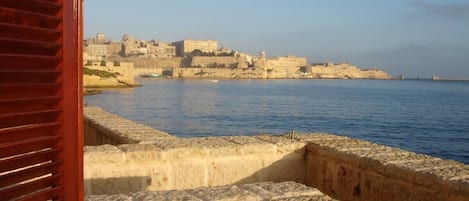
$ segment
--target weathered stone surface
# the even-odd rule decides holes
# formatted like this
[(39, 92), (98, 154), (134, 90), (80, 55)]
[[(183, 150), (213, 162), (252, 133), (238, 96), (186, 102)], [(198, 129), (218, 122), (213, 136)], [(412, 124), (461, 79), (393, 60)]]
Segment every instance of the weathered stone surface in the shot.
[(103, 162), (112, 163), (120, 163), (124, 162), (126, 157), (124, 153), (115, 146), (111, 145), (102, 145), (100, 146), (85, 146), (84, 149), (84, 159), (83, 159), (86, 164), (90, 164)]
[(163, 138), (176, 138), (163, 131), (154, 130), (152, 127), (145, 126), (123, 118), (95, 107), (83, 107), (85, 126), (85, 144), (91, 145), (112, 144), (144, 143)]
[(147, 192), (141, 192), (135, 193), (131, 195), (133, 201), (202, 201), (202, 200), (198, 198), (193, 196), (185, 191), (179, 190), (180, 191), (174, 190), (170, 190), (172, 191), (167, 191)]
[(315, 201), (333, 201), (335, 200), (317, 190), (298, 183), (290, 182), (276, 183), (269, 182), (265, 183), (260, 183), (240, 185), (229, 185), (225, 186), (201, 188), (186, 190), (153, 191), (145, 191), (129, 194), (128, 196), (124, 195), (115, 195), (87, 196), (85, 200), (87, 201), (108, 200), (120, 200), (125, 201), (129, 200), (136, 201), (150, 201), (154, 200), (169, 201), (183, 200), (192, 201), (210, 201), (214, 200), (221, 201), (258, 201), (273, 200), (292, 201), (296, 200)]
[[(88, 108), (88, 113), (95, 116), (85, 121), (96, 126), (87, 132), (95, 132), (100, 129), (105, 135), (101, 140), (112, 143), (128, 140), (135, 142), (140, 140), (138, 144), (105, 145), (85, 148), (84, 161), (85, 165), (84, 172), (86, 194), (107, 194), (118, 193), (130, 195), (134, 192), (143, 191), (186, 189), (234, 184), (238, 185), (187, 191), (140, 193), (138, 198), (150, 200), (177, 192), (189, 193), (187, 198), (181, 193), (182, 199), (204, 200), (215, 195), (220, 199), (273, 200), (320, 200), (324, 198), (300, 184), (290, 183), (267, 183), (251, 185), (253, 183), (269, 181), (276, 182), (293, 181), (306, 184), (317, 188), (331, 196), (344, 200), (447, 200), (464, 201), (469, 200), (469, 165), (406, 151), (350, 138), (321, 133), (299, 134), (294, 136), (284, 135), (270, 135), (191, 138), (159, 137), (146, 137), (151, 131), (147, 128), (98, 109)], [(238, 192), (233, 196), (228, 192)]]
[(254, 137), (260, 140), (270, 143), (274, 144), (277, 148), (277, 152), (280, 153), (302, 152), (304, 152), (304, 148), (307, 143), (293, 139), (289, 139), (287, 135), (256, 135)]
[(150, 162), (163, 159), (162, 158), (161, 154), (162, 150), (160, 148), (155, 145), (151, 144), (127, 144), (123, 145), (117, 145), (116, 147), (120, 150), (126, 154), (126, 159), (132, 159), (127, 162), (137, 162), (141, 163)]
[(253, 193), (243, 189), (241, 189), (236, 186), (220, 186), (222, 187), (200, 188), (202, 189), (187, 190), (188, 193), (203, 200), (209, 200), (232, 201), (239, 201), (243, 200), (248, 201), (259, 201), (263, 199), (259, 196)]
[(249, 184), (240, 185), (239, 187), (250, 191), (255, 193), (259, 195), (265, 199), (266, 198), (270, 200), (273, 199), (282, 199), (296, 197), (303, 197), (319, 195), (324, 195), (319, 191), (317, 190), (299, 183), (291, 182), (274, 183), (270, 182), (263, 183)]
[(134, 200), (132, 198), (122, 194), (117, 194), (119, 195), (90, 195), (85, 197), (85, 201), (130, 201)]

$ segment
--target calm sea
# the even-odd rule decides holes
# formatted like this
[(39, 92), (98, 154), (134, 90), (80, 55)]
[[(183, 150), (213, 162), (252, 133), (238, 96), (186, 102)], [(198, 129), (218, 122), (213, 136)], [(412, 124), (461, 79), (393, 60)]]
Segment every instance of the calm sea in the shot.
[(216, 83), (205, 80), (140, 79), (143, 87), (131, 89), (117, 89), (105, 91), (101, 95), (86, 96), (84, 102), (88, 105), (100, 107), (110, 112), (180, 137), (240, 135), (251, 135), (261, 133), (285, 133), (294, 129), (298, 132), (325, 132), (367, 140), (377, 143), (444, 158), (452, 159), (469, 164), (469, 82), (408, 80), (398, 81), (368, 80), (221, 80)]

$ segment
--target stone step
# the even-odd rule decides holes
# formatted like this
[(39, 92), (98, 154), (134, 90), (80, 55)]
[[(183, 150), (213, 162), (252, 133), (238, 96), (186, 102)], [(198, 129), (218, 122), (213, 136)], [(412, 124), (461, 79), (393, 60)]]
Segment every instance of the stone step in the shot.
[(265, 201), (269, 200), (276, 201), (331, 201), (335, 200), (316, 189), (305, 185), (293, 182), (282, 182), (280, 183), (265, 182), (261, 183), (246, 184), (236, 185), (232, 185), (182, 190), (155, 191), (151, 192), (149, 191), (133, 193), (128, 195), (123, 194), (111, 195), (92, 195), (86, 196), (85, 201), (152, 201), (150, 200), (167, 201), (183, 200), (188, 201), (213, 201), (217, 200), (221, 201), (237, 201), (241, 200), (248, 201)]

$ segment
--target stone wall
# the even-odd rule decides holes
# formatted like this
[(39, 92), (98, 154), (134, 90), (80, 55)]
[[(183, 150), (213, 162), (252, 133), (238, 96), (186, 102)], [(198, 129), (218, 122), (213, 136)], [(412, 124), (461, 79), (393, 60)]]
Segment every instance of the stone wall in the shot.
[(172, 43), (176, 48), (176, 55), (179, 56), (184, 56), (184, 54), (191, 53), (192, 51), (197, 49), (202, 51), (203, 52), (213, 52), (217, 51), (218, 47), (218, 43), (217, 41), (209, 40), (181, 40), (183, 41), (179, 41)]
[(260, 69), (244, 68), (246, 69), (233, 68), (235, 69), (227, 68), (178, 68), (174, 69), (173, 76), (179, 78), (189, 78), (212, 79), (264, 79), (269, 78), (266, 71)]
[(235, 68), (239, 65), (242, 66), (240, 65), (247, 66), (244, 64), (240, 64), (242, 63), (246, 63), (246, 62), (239, 58), (234, 57), (230, 56), (193, 56), (192, 59), (191, 66), (194, 67), (230, 67)]
[(269, 182), (262, 182), (264, 183), (244, 184), (230, 185), (215, 187), (200, 188), (187, 190), (178, 190), (158, 191), (150, 192), (146, 191), (134, 193), (128, 195), (124, 194), (104, 195), (96, 195), (86, 196), (85, 201), (145, 201), (143, 200), (168, 201), (182, 200), (193, 201), (211, 201), (215, 200), (232, 201), (269, 201), (273, 200), (280, 201), (333, 201), (335, 200), (315, 189), (298, 183), (290, 182), (275, 183)]
[(84, 81), (83, 85), (86, 87), (107, 87), (122, 86), (135, 85), (136, 83), (134, 77), (134, 68), (132, 63), (120, 62), (109, 62), (104, 61), (98, 62), (90, 62), (85, 63), (84, 67), (91, 69), (93, 69), (110, 72), (111, 73), (118, 73), (117, 77), (112, 77), (106, 78), (94, 75), (84, 75)]
[(171, 57), (167, 58), (119, 58), (120, 61), (130, 62), (134, 63), (135, 68), (165, 68), (172, 67), (174, 68), (184, 66), (190, 66), (191, 60), (190, 58), (176, 57)]
[(150, 141), (163, 138), (174, 138), (174, 137), (165, 132), (156, 130), (149, 127), (129, 120), (95, 107), (84, 107), (84, 141), (86, 146), (92, 146), (108, 144), (116, 145), (121, 144), (133, 144)]
[(306, 184), (317, 188), (327, 194), (340, 200), (388, 200), (392, 201), (413, 200), (439, 200), (458, 201), (469, 200), (469, 166), (458, 162), (433, 157), (379, 145), (368, 142), (346, 138), (330, 140), (317, 140), (313, 138), (309, 142), (306, 148), (307, 153), (306, 158), (307, 169)]
[(339, 65), (325, 66), (309, 66), (305, 67), (305, 71), (314, 78), (331, 79), (349, 79), (347, 78), (356, 79), (390, 79), (390, 76), (385, 72), (381, 70), (376, 69), (372, 69), (362, 70), (355, 66), (348, 64), (337, 64)]
[(94, 124), (97, 135), (108, 132), (127, 139), (135, 144), (124, 144), (93, 146), (85, 147), (84, 162), (85, 194), (131, 194), (132, 192), (189, 189), (227, 185), (237, 185), (268, 181), (275, 182), (293, 181), (317, 188), (329, 196), (341, 200), (371, 200), (393, 201), (402, 200), (432, 200), (465, 201), (469, 199), (469, 166), (458, 162), (437, 158), (340, 136), (320, 133), (302, 134), (291, 137), (287, 135), (267, 135), (193, 138), (175, 138), (166, 134), (159, 136), (145, 127), (96, 108), (85, 108), (85, 124)]

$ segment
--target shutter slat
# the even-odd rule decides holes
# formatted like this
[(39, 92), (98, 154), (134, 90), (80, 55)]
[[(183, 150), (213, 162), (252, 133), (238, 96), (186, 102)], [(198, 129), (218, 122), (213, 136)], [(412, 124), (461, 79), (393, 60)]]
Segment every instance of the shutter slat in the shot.
[(58, 43), (54, 42), (45, 42), (29, 40), (17, 39), (6, 38), (0, 37), (0, 53), (9, 54), (21, 54), (32, 55), (30, 54), (39, 55), (55, 55), (61, 46)]
[(57, 81), (59, 76), (60, 76), (60, 71), (53, 70), (47, 71), (28, 71), (6, 72), (2, 72), (0, 69), (0, 84), (9, 84), (30, 83), (48, 83)]
[(25, 167), (40, 163), (43, 163), (51, 160), (51, 158), (56, 158), (61, 150), (60, 148), (53, 148), (55, 149), (44, 150), (18, 156), (19, 157), (7, 158), (9, 159), (0, 160), (0, 172), (6, 172)]
[(44, 110), (25, 112), (10, 113), (4, 114), (0, 114), (0, 128), (13, 127), (21, 125), (30, 124), (50, 123), (55, 121), (59, 112), (62, 110), (57, 108), (56, 108), (54, 109)]
[(55, 72), (51, 71), (49, 72), (16, 72), (6, 73), (0, 72), (0, 84), (10, 84), (29, 83), (48, 83), (55, 82), (59, 79), (60, 73), (61, 72)]
[(37, 0), (20, 0), (22, 1), (14, 0), (2, 0), (0, 4), (1, 7), (5, 7), (23, 10), (31, 12), (53, 15), (54, 15), (61, 9), (61, 5), (60, 4), (49, 1)]
[(49, 96), (47, 97), (28, 98), (18, 99), (12, 99), (0, 100), (0, 114), (19, 112), (33, 111), (49, 109), (57, 107), (58, 104), (60, 100), (60, 96)]
[(20, 25), (11, 24), (5, 23), (0, 23), (0, 37), (4, 37), (13, 39), (17, 39), (30, 40), (44, 42), (57, 42), (60, 37), (62, 32), (58, 31), (55, 29), (50, 29), (35, 27)]
[(19, 141), (29, 139), (36, 137), (41, 137), (52, 136), (59, 132), (59, 129), (62, 124), (61, 122), (53, 122), (51, 123), (36, 124), (17, 126), (19, 127), (10, 127), (8, 128), (0, 129), (0, 142), (8, 141), (9, 142)]
[(47, 137), (39, 137), (21, 141), (11, 142), (0, 144), (0, 158), (3, 158), (27, 153), (40, 150), (51, 148), (57, 148), (57, 143), (61, 137), (62, 136), (51, 136)]
[(16, 201), (28, 201), (47, 200), (52, 200), (57, 201), (64, 200), (62, 199), (52, 199), (54, 198), (58, 198), (61, 193), (63, 190), (64, 189), (60, 186), (57, 187), (46, 189), (45, 190), (33, 193), (30, 195), (19, 199)]
[(11, 199), (19, 197), (19, 195), (27, 195), (33, 192), (39, 191), (42, 190), (47, 190), (58, 185), (59, 181), (59, 180), (62, 175), (60, 172), (59, 174), (51, 175), (53, 176), (43, 178), (26, 183), (20, 184), (16, 186), (10, 187), (11, 188), (0, 189), (0, 197), (4, 200), (11, 200)]
[(54, 162), (50, 162), (42, 164), (31, 166), (29, 168), (21, 169), (22, 170), (12, 172), (4, 175), (0, 175), (0, 188), (3, 188), (15, 185), (15, 184), (33, 179), (35, 179), (39, 177), (46, 176), (50, 174), (54, 174), (58, 173), (59, 169), (59, 165), (62, 161), (52, 161)]
[(61, 21), (61, 19), (53, 15), (48, 15), (15, 9), (10, 8), (0, 7), (0, 22), (20, 25), (37, 27), (54, 29), (57, 28)]
[(0, 99), (5, 99), (28, 98), (35, 98), (53, 96), (57, 95), (61, 95), (59, 90), (61, 87), (61, 85), (56, 83), (44, 84), (40, 84), (18, 85), (1, 85), (0, 83)]
[(22, 67), (28, 66), (29, 69), (43, 68), (48, 66), (50, 67), (55, 66), (51, 69), (56, 69), (57, 64), (63, 59), (59, 56), (51, 56), (31, 55), (9, 54), (4, 54), (0, 53), (0, 65), (3, 66), (11, 68)]

